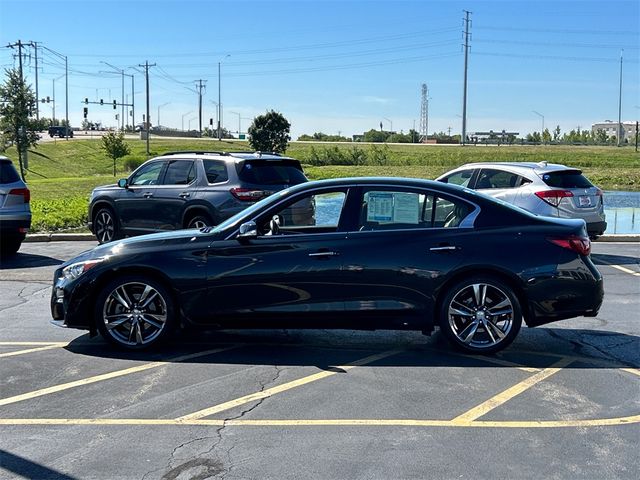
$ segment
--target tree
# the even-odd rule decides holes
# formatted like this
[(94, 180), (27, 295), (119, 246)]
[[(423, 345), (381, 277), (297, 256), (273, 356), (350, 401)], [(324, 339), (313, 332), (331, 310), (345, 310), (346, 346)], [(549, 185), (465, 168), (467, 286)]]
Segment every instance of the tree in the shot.
[(551, 134), (548, 129), (549, 128), (545, 128), (545, 129), (542, 133), (542, 140), (544, 144), (546, 144), (550, 143), (551, 139)]
[(248, 133), (250, 136), (249, 143), (256, 151), (260, 151), (280, 153), (284, 153), (287, 148), (289, 140), (291, 140), (290, 131), (290, 123), (282, 114), (273, 110), (269, 110), (266, 114), (255, 117), (252, 124), (248, 129)]
[(116, 176), (116, 160), (130, 153), (129, 145), (124, 142), (124, 132), (109, 132), (102, 137), (102, 147), (109, 157), (113, 159), (113, 175)]
[(10, 146), (15, 145), (18, 151), (20, 171), (23, 181), (25, 177), (24, 172), (26, 168), (25, 162), (26, 153), (30, 147), (35, 147), (39, 139), (37, 132), (41, 129), (41, 123), (30, 117), (35, 108), (37, 100), (30, 86), (25, 83), (19, 71), (15, 69), (8, 69), (4, 71), (6, 76), (4, 84), (0, 88), (0, 150), (3, 151)]
[(553, 140), (554, 142), (559, 140), (560, 138), (560, 136), (561, 130), (559, 125), (557, 125), (553, 132)]

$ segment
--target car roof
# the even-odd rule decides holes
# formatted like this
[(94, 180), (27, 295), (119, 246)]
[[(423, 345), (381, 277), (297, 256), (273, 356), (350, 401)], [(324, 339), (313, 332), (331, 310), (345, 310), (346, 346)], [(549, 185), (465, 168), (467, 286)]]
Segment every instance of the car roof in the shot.
[(370, 185), (391, 186), (420, 187), (433, 189), (454, 194), (464, 191), (475, 195), (476, 192), (457, 185), (443, 183), (434, 180), (400, 177), (345, 177), (338, 178), (319, 180), (303, 183), (289, 188), (288, 190), (292, 192), (303, 189), (319, 187), (350, 186), (372, 186)]
[(505, 167), (516, 170), (520, 169), (520, 171), (530, 171), (532, 170), (537, 173), (546, 173), (555, 171), (572, 170), (580, 171), (580, 169), (560, 164), (549, 163), (545, 161), (542, 161), (537, 163), (531, 162), (480, 162), (464, 164), (455, 169), (470, 168), (468, 167), (477, 168), (484, 167), (488, 168), (495, 167)]
[(184, 158), (214, 158), (229, 161), (260, 160), (295, 160), (295, 159), (275, 153), (252, 152), (244, 151), (235, 152), (215, 151), (203, 151), (187, 150), (185, 151), (173, 151), (164, 153), (155, 158), (177, 157)]

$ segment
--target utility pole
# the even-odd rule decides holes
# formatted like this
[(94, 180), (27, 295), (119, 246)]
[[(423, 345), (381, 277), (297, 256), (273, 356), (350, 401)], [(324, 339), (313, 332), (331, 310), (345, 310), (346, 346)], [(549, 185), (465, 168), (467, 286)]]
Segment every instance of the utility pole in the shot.
[(202, 104), (203, 88), (207, 87), (202, 83), (207, 81), (201, 79), (196, 81), (197, 83), (196, 88), (198, 88), (198, 95), (199, 103), (198, 101), (199, 121), (199, 136), (203, 135), (202, 134)]
[[(38, 43), (36, 42), (31, 42), (31, 44), (34, 48), (35, 54), (35, 89), (36, 99), (39, 99), (38, 86), (39, 85), (38, 78), (38, 69), (39, 71), (38, 64)], [(36, 102), (36, 119), (39, 120), (39, 102)]]
[[(21, 177), (24, 181), (25, 177), (24, 172), (24, 165), (23, 167), (25, 156), (22, 155), (26, 149), (23, 145), (23, 131), (24, 127), (20, 127), (17, 133), (17, 139), (18, 143), (17, 148), (18, 152)], [(19, 72), (20, 82), (24, 83), (23, 77), (22, 54), (22, 43), (19, 39), (16, 44), (9, 44), (8, 47), (13, 48), (17, 46), (18, 47), (19, 67)], [(20, 95), (20, 103), (24, 103), (24, 98)], [(24, 106), (23, 104), (18, 106), (19, 110), (23, 110)]]
[[(419, 142), (426, 142), (428, 138), (428, 88), (427, 84), (422, 84), (422, 96), (421, 100), (420, 121), (420, 133)], [(415, 130), (415, 124), (414, 127)]]
[(157, 65), (155, 64), (149, 64), (147, 60), (144, 65), (140, 64), (138, 66), (145, 68), (146, 90), (146, 119), (145, 123), (146, 137), (146, 151), (147, 155), (150, 155), (149, 139), (150, 133), (150, 102), (149, 79), (149, 68)]
[(620, 64), (619, 87), (619, 98), (618, 125), (617, 146), (620, 147), (621, 145), (621, 140), (623, 128), (622, 127), (621, 117), (622, 95), (622, 84), (623, 62), (623, 50), (621, 50), (620, 55)]
[(464, 65), (463, 98), (462, 132), (461, 142), (464, 146), (466, 142), (466, 131), (467, 109), (467, 87), (468, 65), (468, 58), (470, 34), (469, 30), (470, 26), (470, 20), (469, 16), (471, 12), (464, 10), (465, 16), (464, 20), (465, 24), (464, 37)]

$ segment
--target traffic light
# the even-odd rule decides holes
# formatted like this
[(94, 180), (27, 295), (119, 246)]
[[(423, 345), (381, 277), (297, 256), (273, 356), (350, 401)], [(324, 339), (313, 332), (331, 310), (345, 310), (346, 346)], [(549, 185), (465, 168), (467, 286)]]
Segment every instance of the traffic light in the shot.
[(84, 117), (86, 120), (88, 113), (88, 108), (86, 107), (84, 107), (83, 111)]
[(210, 126), (214, 125), (213, 124), (213, 118), (210, 118), (209, 123)]
[(86, 104), (88, 104), (88, 98), (85, 97), (84, 102)]
[(100, 105), (103, 105), (104, 104), (103, 99), (100, 99)]
[(115, 110), (117, 107), (117, 101), (115, 100), (113, 100), (113, 109)]
[(48, 95), (46, 98), (46, 103), (50, 103), (50, 98)]

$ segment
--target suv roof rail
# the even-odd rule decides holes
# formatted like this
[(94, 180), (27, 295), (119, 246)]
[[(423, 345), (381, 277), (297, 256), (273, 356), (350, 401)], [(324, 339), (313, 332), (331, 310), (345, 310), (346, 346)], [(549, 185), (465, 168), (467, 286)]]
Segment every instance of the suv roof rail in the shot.
[(173, 155), (184, 154), (200, 154), (221, 155), (228, 155), (228, 153), (227, 152), (219, 151), (213, 151), (191, 150), (181, 150), (179, 151), (175, 151), (165, 152), (160, 155), (161, 156)]

